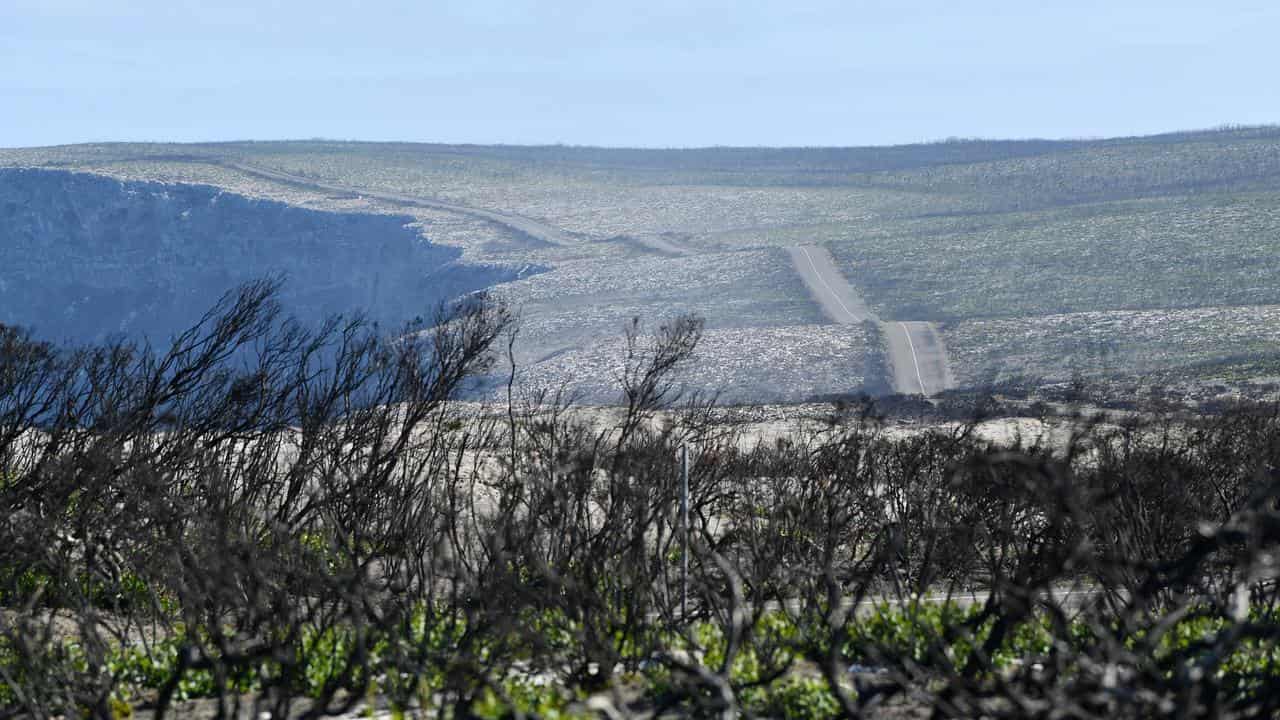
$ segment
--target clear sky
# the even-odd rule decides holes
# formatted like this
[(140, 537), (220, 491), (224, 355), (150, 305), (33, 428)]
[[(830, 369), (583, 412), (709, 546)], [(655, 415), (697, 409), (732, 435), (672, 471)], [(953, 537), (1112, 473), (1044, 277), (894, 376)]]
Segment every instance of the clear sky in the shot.
[(576, 2), (568, 0), (403, 0), (0, 0), (0, 148), (118, 139), (178, 141), (303, 138), (647, 146), (888, 144), (954, 137), (1071, 137), (1139, 134), (1231, 124), (1280, 123), (1280, 3), (1273, 0), (1021, 0), (1008, 2), (847, 0)]

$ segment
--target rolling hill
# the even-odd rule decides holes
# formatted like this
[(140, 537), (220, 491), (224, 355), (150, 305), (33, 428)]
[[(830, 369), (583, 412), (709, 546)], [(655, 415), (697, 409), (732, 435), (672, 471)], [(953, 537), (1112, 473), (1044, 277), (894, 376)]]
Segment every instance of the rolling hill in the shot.
[[(86, 237), (33, 180), (33, 169), (86, 185), (85, 174), (110, 178), (124, 198), (154, 195), (179, 184), (227, 194), (227, 204), (279, 215), (307, 211), (313, 251), (290, 250), (290, 221), (261, 227), (253, 241), (226, 239), (225, 226), (202, 227), (179, 237), (239, 278), (248, 267), (234, 243), (271, 242), (282, 270), (296, 263), (294, 294), (314, 313), (333, 305), (306, 300), (322, 284), (346, 286), (336, 302), (380, 302), (387, 322), (407, 321), (441, 298), (489, 286), (522, 309), (516, 362), (527, 387), (573, 384), (590, 400), (607, 401), (621, 355), (621, 327), (635, 316), (652, 325), (678, 312), (696, 312), (707, 319), (707, 333), (691, 384), (741, 401), (775, 401), (894, 387), (886, 367), (912, 361), (884, 338), (895, 322), (929, 329), (946, 347), (947, 377), (962, 387), (1026, 378), (1058, 383), (1073, 376), (1237, 383), (1280, 374), (1280, 280), (1280, 127), (1257, 127), (1098, 140), (956, 141), (882, 148), (720, 148), (665, 150), (334, 142), (242, 142), (194, 145), (110, 144), (0, 150), (0, 175), (0, 287), (16, 288), (0, 321), (52, 326), (39, 312), (76, 306), (85, 288), (114, 297), (104, 257), (114, 257), (124, 277), (146, 277), (160, 260), (147, 223), (124, 223), (76, 253), (34, 244), (38, 239), (66, 248)], [(800, 277), (790, 248), (819, 247), (877, 322), (841, 323), (824, 308), (821, 286)], [(37, 259), (76, 278), (75, 289), (38, 281)], [(325, 234), (354, 216), (383, 216), (364, 229)], [(350, 250), (364, 238), (373, 247), (398, 247), (396, 257)], [(89, 334), (82, 322), (63, 332)], [(111, 243), (133, 243), (124, 256)]]

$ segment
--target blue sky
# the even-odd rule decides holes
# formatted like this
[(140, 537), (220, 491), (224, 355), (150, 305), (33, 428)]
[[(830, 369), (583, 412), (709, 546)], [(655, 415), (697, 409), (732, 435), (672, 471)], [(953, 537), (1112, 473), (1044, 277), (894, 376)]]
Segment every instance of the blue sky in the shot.
[(1068, 137), (1128, 135), (1238, 123), (1279, 123), (1280, 3), (1229, 0), (950, 2), (750, 2), (683, 2), (453, 1), (255, 0), (210, 1), (0, 0), (0, 148), (111, 140), (181, 141), (304, 138), (495, 143), (554, 143), (637, 146), (890, 144), (953, 137)]

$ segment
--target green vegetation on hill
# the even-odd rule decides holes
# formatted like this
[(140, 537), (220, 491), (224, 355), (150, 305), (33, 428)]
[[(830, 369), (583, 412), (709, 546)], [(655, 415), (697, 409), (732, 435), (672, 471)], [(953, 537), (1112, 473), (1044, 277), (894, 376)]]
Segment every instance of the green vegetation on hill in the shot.
[(908, 319), (954, 320), (980, 318), (1040, 316), (1060, 313), (1280, 304), (1280, 288), (1265, 258), (1280, 259), (1280, 193), (1217, 193), (1186, 197), (1131, 200), (1012, 213), (883, 224), (868, 231), (853, 227), (830, 228), (827, 242), (850, 275), (884, 316)]
[[(613, 336), (626, 317), (653, 311), (637, 294), (652, 286), (662, 304), (700, 312), (718, 329), (740, 331), (760, 326), (800, 328), (819, 319), (802, 285), (790, 277), (782, 255), (762, 253), (765, 248), (813, 243), (826, 245), (870, 306), (886, 319), (946, 321), (959, 328), (964, 367), (953, 364), (957, 377), (976, 378), (1007, 359), (1006, 339), (974, 335), (962, 323), (1001, 319), (1027, 327), (1026, 375), (1061, 375), (1062, 364), (1049, 361), (1075, 336), (1053, 333), (1061, 314), (1181, 311), (1280, 304), (1280, 287), (1270, 271), (1280, 260), (1280, 127), (1255, 127), (1100, 140), (957, 141), (879, 148), (768, 148), (620, 149), (562, 146), (531, 147), (318, 141), (197, 144), (108, 144), (0, 151), (0, 165), (40, 165), (99, 172), (124, 178), (205, 182), (249, 195), (342, 209), (413, 214), (427, 236), (464, 249), (467, 259), (500, 263), (531, 263), (551, 268), (538, 282), (509, 287), (512, 302), (529, 305), (528, 362), (558, 351), (566, 345), (555, 328), (576, 328), (594, 338)], [(370, 202), (360, 189), (403, 194), (532, 218), (571, 234), (568, 246), (530, 247), (495, 225), (441, 211)], [(350, 195), (292, 187), (239, 172), (236, 164), (273, 169), (353, 189)], [(1109, 348), (1133, 343), (1120, 323), (1091, 332), (1091, 340)], [(1137, 367), (1120, 363), (1090, 370), (1120, 374), (1176, 369), (1178, 364)], [(1195, 363), (1227, 360), (1234, 354), (1200, 349)], [(1248, 351), (1261, 358), (1280, 349), (1260, 339)], [(1152, 361), (1161, 351), (1138, 349), (1133, 354)], [(670, 258), (670, 247), (703, 259)], [(805, 386), (804, 378), (784, 378), (788, 386)], [(599, 287), (608, 276), (628, 280)]]

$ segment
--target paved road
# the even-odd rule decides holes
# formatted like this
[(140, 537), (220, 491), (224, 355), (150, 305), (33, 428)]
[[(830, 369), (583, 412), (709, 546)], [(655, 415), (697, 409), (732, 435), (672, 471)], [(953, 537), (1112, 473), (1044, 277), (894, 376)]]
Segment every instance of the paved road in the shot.
[(451, 203), (434, 199), (346, 186), (314, 179), (277, 170), (224, 160), (220, 165), (253, 176), (308, 189), (357, 195), (381, 200), (396, 204), (423, 207), (471, 216), (502, 226), (518, 235), (544, 244), (557, 245), (571, 245), (579, 243), (577, 239), (560, 229), (527, 217)]
[(870, 321), (879, 323), (884, 338), (892, 376), (890, 380), (895, 393), (932, 395), (955, 386), (954, 378), (949, 368), (941, 335), (933, 323), (917, 321), (884, 321), (876, 315), (838, 270), (829, 252), (824, 248), (813, 246), (798, 246), (787, 248), (796, 269), (812, 295), (831, 319), (840, 324), (853, 324)]
[(643, 234), (630, 238), (639, 246), (663, 255), (674, 256), (683, 256), (693, 254), (693, 250), (685, 245), (657, 235)]
[(904, 322), (887, 322), (880, 324), (891, 361), (893, 387), (900, 393), (930, 395), (955, 386), (954, 379), (949, 368), (942, 339), (933, 323), (914, 321)]
[(825, 248), (813, 246), (800, 246), (786, 248), (797, 271), (827, 315), (839, 324), (858, 324), (869, 320), (879, 321), (878, 317), (870, 310), (860, 296), (836, 268), (832, 257)]
[[(898, 393), (931, 395), (955, 386), (941, 337), (933, 323), (881, 321), (838, 270), (829, 252), (818, 246), (798, 246), (787, 248), (796, 269), (815, 299), (831, 319), (840, 324), (854, 324), (870, 321), (879, 322), (883, 333), (892, 374), (892, 387)], [(573, 245), (579, 241), (564, 231), (531, 218), (432, 199), (346, 186), (272, 169), (231, 161), (221, 161), (223, 166), (254, 176), (307, 189), (365, 196), (397, 204), (430, 208), (475, 217), (501, 226), (532, 241), (553, 245)], [(689, 249), (655, 236), (636, 239), (650, 249), (669, 255), (687, 254)]]

